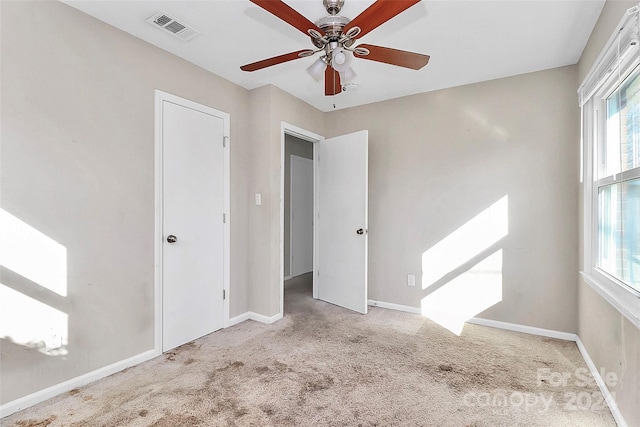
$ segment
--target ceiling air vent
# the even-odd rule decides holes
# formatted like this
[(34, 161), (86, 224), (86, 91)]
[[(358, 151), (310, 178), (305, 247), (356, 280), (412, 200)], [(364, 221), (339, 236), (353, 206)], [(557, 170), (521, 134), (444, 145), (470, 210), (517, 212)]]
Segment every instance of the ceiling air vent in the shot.
[(183, 21), (179, 21), (172, 16), (164, 12), (158, 12), (146, 20), (148, 22), (158, 28), (160, 28), (168, 32), (179, 39), (187, 41), (192, 39), (201, 33), (192, 27), (191, 27)]

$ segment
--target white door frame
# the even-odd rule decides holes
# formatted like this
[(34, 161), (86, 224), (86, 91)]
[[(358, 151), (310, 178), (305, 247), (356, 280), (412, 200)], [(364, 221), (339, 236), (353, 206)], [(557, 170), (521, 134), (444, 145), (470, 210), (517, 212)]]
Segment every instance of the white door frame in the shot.
[[(290, 247), (289, 256), (289, 278), (293, 277), (292, 269), (293, 263), (293, 243), (294, 239), (293, 226), (293, 208), (294, 204), (293, 179), (293, 169), (294, 159), (300, 162), (311, 163), (313, 169), (314, 164), (313, 159), (308, 159), (308, 158), (292, 154), (290, 157), (290, 169), (289, 174), (290, 180), (289, 185), (290, 189), (289, 192), (290, 196), (289, 211), (289, 249)], [(315, 187), (315, 176), (313, 176), (313, 183)], [(313, 195), (315, 199), (315, 188), (314, 188)], [(312, 175), (314, 175), (315, 170), (312, 170)], [(315, 217), (314, 213), (311, 214)]]
[[(279, 256), (280, 264), (279, 269), (280, 291), (280, 316), (284, 316), (284, 207), (284, 191), (285, 181), (284, 177), (285, 167), (285, 135), (287, 134), (309, 142), (314, 143), (326, 139), (322, 136), (285, 122), (281, 122), (281, 132), (280, 185), (280, 229)], [(316, 275), (317, 265), (317, 251), (315, 246), (317, 239), (317, 227), (315, 224), (318, 224), (317, 211), (318, 202), (317, 197), (317, 186), (318, 182), (317, 177), (317, 166), (316, 151), (314, 146), (313, 154), (314, 170), (314, 237), (313, 275)], [(313, 298), (317, 298), (316, 280), (313, 284)]]
[(159, 90), (155, 90), (155, 135), (154, 139), (155, 159), (155, 169), (154, 173), (155, 187), (155, 226), (154, 247), (155, 251), (154, 298), (155, 307), (154, 314), (154, 349), (157, 354), (162, 354), (162, 256), (163, 240), (162, 231), (163, 213), (162, 209), (163, 203), (162, 197), (163, 179), (162, 161), (163, 163), (162, 142), (162, 103), (166, 101), (221, 118), (224, 123), (224, 141), (219, 142), (225, 146), (223, 157), (224, 161), (224, 211), (226, 219), (223, 225), (224, 234), (223, 257), (223, 287), (226, 297), (223, 302), (223, 327), (229, 327), (229, 305), (230, 293), (229, 289), (230, 277), (230, 159), (229, 151), (230, 141), (230, 115), (226, 113)]

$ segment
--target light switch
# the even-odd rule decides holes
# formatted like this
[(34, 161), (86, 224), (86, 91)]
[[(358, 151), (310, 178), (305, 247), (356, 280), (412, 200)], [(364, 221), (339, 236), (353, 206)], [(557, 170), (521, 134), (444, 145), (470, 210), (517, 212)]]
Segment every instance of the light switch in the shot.
[(407, 281), (407, 285), (412, 287), (415, 286), (415, 275), (408, 275)]
[(255, 193), (255, 205), (260, 205), (262, 204), (262, 200), (261, 193)]

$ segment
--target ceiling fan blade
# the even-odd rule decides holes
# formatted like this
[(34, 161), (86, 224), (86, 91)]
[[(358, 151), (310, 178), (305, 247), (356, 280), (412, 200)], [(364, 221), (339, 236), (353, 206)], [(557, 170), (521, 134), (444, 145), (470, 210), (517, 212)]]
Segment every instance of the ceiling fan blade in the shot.
[(249, 0), (253, 3), (257, 5), (281, 19), (308, 35), (308, 29), (314, 29), (324, 36), (325, 32), (312, 22), (282, 1), (280, 0)]
[(241, 70), (250, 72), (269, 67), (275, 65), (293, 60), (300, 58), (300, 53), (310, 51), (307, 49), (302, 50), (285, 54), (270, 58), (241, 66)]
[(343, 33), (347, 33), (350, 28), (358, 27), (362, 30), (356, 37), (361, 37), (410, 7), (421, 1), (419, 0), (378, 0), (370, 6), (343, 28)]
[(360, 55), (354, 52), (355, 57), (408, 68), (418, 70), (425, 66), (429, 62), (430, 56), (401, 50), (365, 44), (362, 44), (357, 47), (369, 50), (369, 55)]
[(328, 65), (325, 71), (325, 96), (332, 96), (338, 94), (342, 92), (342, 86), (340, 80), (340, 76), (338, 72)]

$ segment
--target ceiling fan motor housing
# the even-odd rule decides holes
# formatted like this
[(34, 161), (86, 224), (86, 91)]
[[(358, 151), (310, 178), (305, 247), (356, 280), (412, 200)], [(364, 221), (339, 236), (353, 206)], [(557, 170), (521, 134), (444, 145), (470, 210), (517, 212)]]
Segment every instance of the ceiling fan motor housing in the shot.
[(327, 16), (318, 20), (315, 24), (324, 31), (326, 36), (329, 41), (335, 41), (339, 40), (342, 35), (342, 30), (350, 21), (349, 19), (343, 16), (331, 15), (333, 16)]

